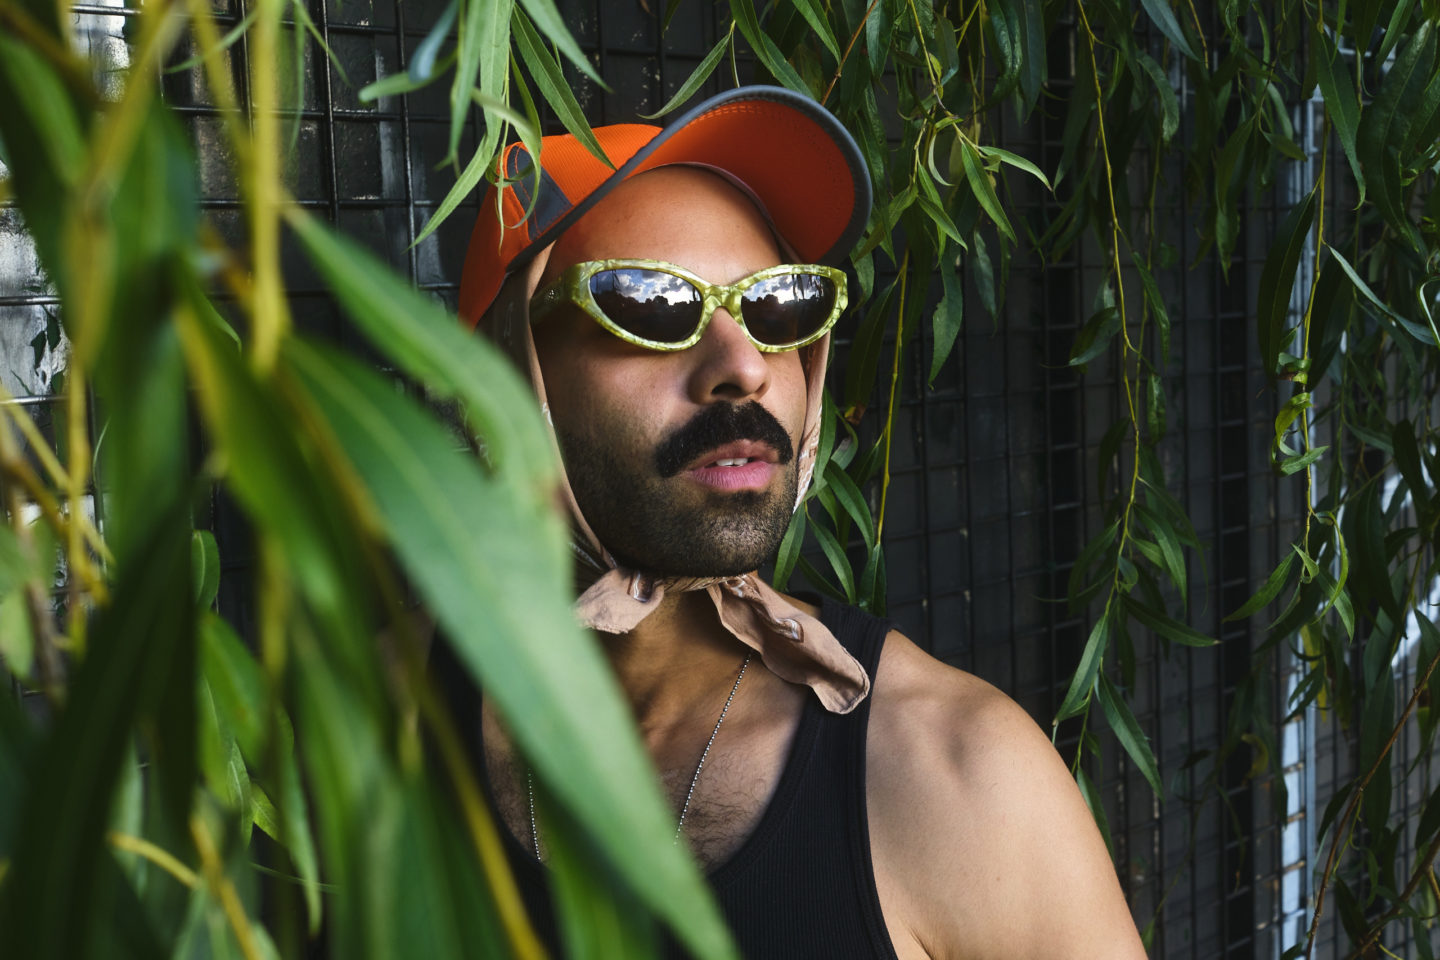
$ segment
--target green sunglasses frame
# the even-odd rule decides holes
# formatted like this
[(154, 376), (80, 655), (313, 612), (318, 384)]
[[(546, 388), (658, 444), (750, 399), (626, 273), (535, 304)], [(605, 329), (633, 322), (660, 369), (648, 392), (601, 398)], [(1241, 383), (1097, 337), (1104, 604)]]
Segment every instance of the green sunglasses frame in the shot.
[[(530, 303), (531, 323), (537, 323), (566, 303), (575, 305), (615, 336), (630, 344), (658, 351), (677, 351), (686, 349), (699, 342), (717, 308), (723, 307), (741, 327), (752, 344), (761, 352), (778, 353), (796, 349), (817, 341), (831, 329), (848, 304), (848, 289), (844, 271), (836, 267), (812, 264), (782, 264), (766, 268), (730, 284), (712, 284), (679, 266), (667, 262), (643, 259), (609, 259), (579, 262), (567, 268), (557, 277), (536, 292)], [(589, 280), (596, 274), (609, 269), (647, 269), (672, 275), (690, 282), (702, 296), (701, 315), (695, 329), (684, 341), (672, 343), (648, 340), (620, 327), (601, 310), (590, 289)], [(741, 310), (743, 293), (756, 283), (778, 276), (807, 274), (828, 277), (836, 286), (836, 298), (830, 315), (817, 331), (799, 341), (777, 345), (764, 343), (756, 339), (746, 327)]]

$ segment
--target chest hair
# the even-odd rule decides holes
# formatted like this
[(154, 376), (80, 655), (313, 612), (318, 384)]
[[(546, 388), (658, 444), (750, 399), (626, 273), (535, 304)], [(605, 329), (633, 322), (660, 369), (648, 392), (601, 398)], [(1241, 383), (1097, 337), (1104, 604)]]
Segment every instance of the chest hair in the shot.
[[(722, 728), (703, 767), (688, 808), (682, 837), (706, 871), (715, 869), (736, 852), (758, 825), (780, 781), (794, 729), (793, 721), (779, 730), (759, 718)], [(525, 768), (500, 726), (488, 713), (483, 727), (487, 769), (499, 816), (514, 837), (527, 850), (534, 851)], [(702, 741), (688, 761), (668, 763), (661, 757), (660, 779), (672, 816), (678, 818), (698, 762)], [(540, 845), (544, 848), (544, 828), (541, 824)]]

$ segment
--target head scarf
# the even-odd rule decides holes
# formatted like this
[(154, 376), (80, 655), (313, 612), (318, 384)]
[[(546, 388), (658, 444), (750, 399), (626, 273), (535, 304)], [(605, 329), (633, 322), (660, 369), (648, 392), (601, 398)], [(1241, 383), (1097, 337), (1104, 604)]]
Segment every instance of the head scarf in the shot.
[[(617, 634), (632, 630), (660, 605), (667, 593), (705, 591), (713, 603), (721, 626), (758, 653), (769, 670), (784, 680), (810, 687), (828, 712), (850, 713), (869, 694), (870, 680), (864, 669), (824, 624), (801, 609), (753, 573), (727, 577), (699, 578), (664, 577), (620, 566), (596, 536), (579, 507), (562, 467), (561, 498), (572, 525), (572, 547), (583, 575), (595, 577), (578, 596), (574, 609), (582, 625), (601, 632)], [(497, 343), (529, 378), (543, 410), (557, 458), (560, 454), (549, 412), (544, 381), (530, 328), (529, 304), (551, 252), (548, 247), (507, 279), (483, 323)], [(799, 486), (798, 507), (811, 482), (818, 450), (823, 389), (830, 339), (828, 334), (808, 348), (806, 410), (798, 454)]]

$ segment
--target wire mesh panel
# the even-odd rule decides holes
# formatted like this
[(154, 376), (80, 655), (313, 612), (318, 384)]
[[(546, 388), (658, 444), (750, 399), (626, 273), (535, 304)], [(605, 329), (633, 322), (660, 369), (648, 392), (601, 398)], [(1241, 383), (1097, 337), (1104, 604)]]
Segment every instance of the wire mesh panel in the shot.
[[(1227, 720), (1238, 698), (1257, 698), (1278, 725), (1295, 682), (1289, 673), (1264, 690), (1248, 685), (1252, 653), (1264, 636), (1264, 623), (1223, 619), (1244, 603), (1291, 540), (1305, 504), (1302, 479), (1275, 477), (1267, 455), (1275, 413), (1251, 332), (1261, 266), (1278, 221), (1309, 185), (1292, 177), (1252, 201), (1234, 257), (1223, 266), (1197, 249), (1195, 224), (1201, 215), (1183, 170), (1171, 164), (1157, 170), (1158, 279), (1172, 322), (1170, 356), (1148, 343), (1146, 353), (1169, 373), (1169, 431), (1158, 453), (1171, 491), (1192, 518), (1205, 551), (1191, 559), (1188, 613), (1192, 626), (1221, 640), (1214, 649), (1166, 648), (1151, 635), (1135, 634), (1132, 706), (1158, 757), (1167, 795), (1159, 801), (1122, 751), (1112, 746), (1094, 767), (1122, 883), (1142, 929), (1153, 921), (1152, 956), (1169, 958), (1274, 957), (1303, 937), (1312, 885), (1316, 817), (1335, 785), (1354, 772), (1354, 749), (1316, 707), (1277, 727), (1280, 776), (1271, 775), (1259, 743), (1236, 749), (1217, 770), (1206, 762), (1228, 739)], [(1130, 480), (1127, 455), (1102, 463), (1101, 442), (1128, 402), (1115, 356), (1101, 354), (1081, 370), (1068, 364), (1071, 347), (1107, 274), (1106, 254), (1093, 238), (1083, 238), (1056, 261), (1017, 253), (994, 317), (977, 290), (969, 290), (957, 351), (929, 382), (933, 344), (927, 318), (901, 357), (884, 531), (891, 615), (901, 630), (937, 657), (1001, 687), (1048, 729), (1097, 613), (1063, 603), (1072, 566), (1085, 543), (1104, 527), (1101, 499)], [(472, 122), (450, 157), (448, 88), (439, 84), (405, 97), (359, 98), (365, 83), (404, 71), (445, 5), (441, 0), (310, 0), (305, 9), (329, 55), (298, 27), (304, 69), (287, 78), (287, 182), (297, 201), (322, 213), (453, 309), (477, 200), (474, 196), (417, 244), (481, 133)], [(691, 4), (663, 32), (664, 2), (561, 0), (561, 12), (611, 89), (571, 74), (576, 96), (592, 124), (628, 121), (661, 108), (729, 26), (721, 7)], [(47, 429), (63, 382), (67, 350), (54, 295), (14, 206), (0, 207), (0, 384)], [(216, 106), (183, 48), (160, 79), (166, 98), (187, 123), (199, 160), (200, 185), (212, 227), (231, 240), (243, 236), (238, 184)], [(1048, 40), (1051, 100), (1023, 125), (1006, 109), (991, 117), (998, 144), (1055, 169), (1073, 77), (1075, 26), (1062, 24)], [(221, 493), (212, 511), (223, 562), (221, 609), (244, 633), (252, 628), (249, 533)], [(118, 83), (128, 65), (130, 9), (117, 5), (72, 5), (76, 38), (93, 56), (96, 71)], [(286, 257), (291, 309), (299, 326), (360, 350), (301, 257)], [(1011, 215), (1042, 231), (1058, 200), (1033, 183), (1011, 178)], [(243, 98), (250, 71), (243, 36), (223, 56)], [(1082, 722), (1061, 724), (1055, 743), (1068, 762), (1081, 749)], [(1344, 952), (1333, 916), (1322, 928), (1320, 957)], [(226, 29), (246, 18), (245, 0), (215, 5)], [(841, 375), (855, 316), (837, 329), (836, 377)], [(873, 438), (888, 410), (878, 395), (860, 434)], [(1413, 685), (1417, 652), (1404, 650), (1396, 683)], [(1417, 737), (1406, 734), (1399, 763), (1421, 762)], [(1182, 106), (1194, 98), (1186, 74), (1175, 71)], [(1419, 802), (1412, 788), (1393, 801), (1409, 811)], [(701, 94), (730, 84), (723, 67)], [(1313, 116), (1296, 114), (1313, 136)]]

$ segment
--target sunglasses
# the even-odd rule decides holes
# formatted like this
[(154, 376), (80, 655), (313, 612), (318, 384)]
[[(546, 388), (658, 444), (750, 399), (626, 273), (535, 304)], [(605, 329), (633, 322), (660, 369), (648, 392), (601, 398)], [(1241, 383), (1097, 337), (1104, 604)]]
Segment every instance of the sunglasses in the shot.
[(536, 292), (530, 303), (531, 320), (536, 323), (564, 304), (574, 304), (620, 339), (641, 347), (665, 351), (685, 350), (699, 341), (716, 309), (723, 307), (741, 326), (749, 340), (762, 352), (783, 352), (801, 347), (820, 339), (835, 323), (848, 302), (845, 274), (840, 268), (809, 264), (784, 264), (770, 267), (730, 284), (711, 284), (677, 265), (642, 258), (577, 262)]

